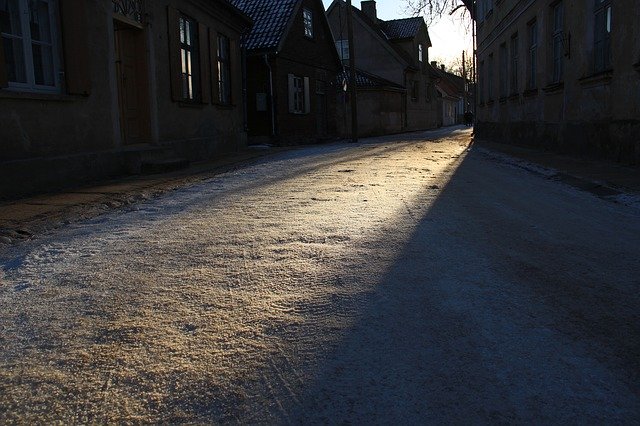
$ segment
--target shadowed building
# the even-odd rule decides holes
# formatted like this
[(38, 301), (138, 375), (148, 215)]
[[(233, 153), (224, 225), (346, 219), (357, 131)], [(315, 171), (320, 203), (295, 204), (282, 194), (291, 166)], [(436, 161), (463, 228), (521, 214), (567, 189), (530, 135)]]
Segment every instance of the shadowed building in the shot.
[(640, 8), (637, 0), (585, 0), (577, 2), (563, 0), (501, 1), (484, 0), (477, 2), (477, 30), (479, 83), (476, 133), (480, 136), (550, 148), (564, 152), (610, 158), (627, 163), (640, 163), (640, 24)]
[(284, 144), (307, 143), (336, 136), (335, 112), (336, 98), (336, 76), (340, 68), (340, 64), (325, 15), (323, 3), (319, 0), (232, 0), (234, 4), (254, 20), (254, 26), (246, 38), (248, 81), (248, 131), (252, 143), (269, 142)]
[[(404, 89), (402, 102), (398, 103), (393, 99), (381, 103), (380, 108), (393, 105), (396, 109), (385, 112), (388, 117), (393, 117), (394, 122), (387, 125), (390, 132), (420, 130), (438, 127), (439, 106), (435, 99), (436, 91), (429, 72), (428, 48), (432, 45), (424, 18), (418, 17), (386, 21), (377, 18), (376, 1), (362, 1), (362, 10), (352, 7), (356, 69), (384, 80)], [(341, 0), (335, 0), (326, 11), (338, 52), (343, 62), (348, 63), (349, 55), (347, 33), (347, 4)], [(374, 115), (360, 123), (365, 129), (375, 127), (375, 123), (367, 122), (378, 118)], [(397, 92), (389, 93), (390, 98), (397, 98)]]
[(249, 19), (225, 0), (158, 0), (154, 1), (90, 0), (17, 0), (0, 3), (0, 172), (0, 196), (52, 189), (62, 186), (141, 170), (145, 164), (176, 164), (209, 158), (222, 152), (235, 151), (246, 143), (243, 121), (240, 36), (251, 24)]

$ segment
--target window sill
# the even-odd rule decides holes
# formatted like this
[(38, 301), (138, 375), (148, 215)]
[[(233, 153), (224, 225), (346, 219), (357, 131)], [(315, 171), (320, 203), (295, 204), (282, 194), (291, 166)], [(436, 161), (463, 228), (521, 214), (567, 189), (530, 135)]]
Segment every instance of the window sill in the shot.
[(231, 110), (237, 107), (235, 106), (237, 105), (231, 103), (227, 104), (219, 103), (215, 103), (216, 108), (226, 110)]
[(494, 99), (490, 100), (485, 104), (488, 106), (490, 106), (494, 104), (496, 102), (493, 100)]
[(548, 85), (542, 89), (546, 94), (552, 94), (560, 92), (564, 90), (564, 82), (560, 81), (562, 82), (553, 83)]
[(62, 94), (30, 92), (25, 92), (8, 89), (0, 89), (0, 98), (5, 99), (35, 100), (44, 101), (71, 102), (87, 98), (85, 96), (79, 96)]
[(533, 97), (538, 95), (538, 88), (530, 88), (532, 89), (528, 89), (523, 92), (523, 96), (526, 98), (529, 97)]
[(179, 101), (178, 104), (181, 107), (190, 108), (194, 108), (201, 109), (203, 108), (203, 104), (202, 104), (197, 101), (189, 102), (191, 101)]
[(520, 96), (518, 93), (512, 93), (508, 98), (509, 101), (518, 100), (519, 100)]
[(613, 74), (613, 69), (607, 69), (609, 70), (602, 71), (589, 76), (584, 77), (579, 79), (579, 83), (584, 86), (589, 87), (593, 87), (603, 85), (608, 85), (611, 81)]
[(502, 104), (506, 103), (508, 98), (509, 97), (504, 96), (499, 98), (499, 103)]

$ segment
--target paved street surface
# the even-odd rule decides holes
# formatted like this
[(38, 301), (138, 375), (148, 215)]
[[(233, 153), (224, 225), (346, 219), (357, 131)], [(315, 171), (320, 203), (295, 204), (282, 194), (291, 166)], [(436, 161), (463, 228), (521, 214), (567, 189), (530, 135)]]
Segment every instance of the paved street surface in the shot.
[(71, 225), (11, 248), (0, 264), (0, 423), (188, 422), (193, 423), (486, 423), (509, 422), (562, 423), (640, 422), (640, 209), (595, 196), (471, 146), (469, 131), (442, 131), (302, 148), (283, 152), (210, 179), (181, 187), (154, 199)]

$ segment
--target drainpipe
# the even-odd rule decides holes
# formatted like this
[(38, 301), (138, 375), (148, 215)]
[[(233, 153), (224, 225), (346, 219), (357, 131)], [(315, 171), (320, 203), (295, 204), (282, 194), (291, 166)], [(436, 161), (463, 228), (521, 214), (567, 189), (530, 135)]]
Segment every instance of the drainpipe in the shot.
[(271, 118), (272, 132), (271, 136), (274, 137), (276, 136), (276, 127), (275, 110), (275, 106), (273, 88), (273, 75), (272, 68), (269, 62), (268, 54), (264, 54), (264, 60), (266, 65), (268, 69), (269, 77), (269, 94), (270, 102)]

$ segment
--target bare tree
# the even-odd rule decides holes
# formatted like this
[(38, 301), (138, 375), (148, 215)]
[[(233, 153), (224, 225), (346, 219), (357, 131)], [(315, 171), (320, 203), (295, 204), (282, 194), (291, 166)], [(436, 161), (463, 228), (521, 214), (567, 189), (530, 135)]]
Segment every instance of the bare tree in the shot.
[(443, 15), (452, 15), (459, 13), (473, 17), (473, 0), (404, 0), (409, 12), (415, 15), (423, 15), (428, 24), (438, 21)]
[(462, 54), (454, 58), (447, 59), (439, 58), (434, 58), (434, 62), (435, 61), (445, 66), (445, 70), (453, 74), (458, 76), (463, 77), (463, 71), (466, 75), (467, 79), (472, 80), (474, 72), (473, 67), (473, 57), (469, 52), (465, 52), (465, 63), (464, 68), (462, 62)]

